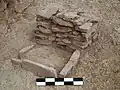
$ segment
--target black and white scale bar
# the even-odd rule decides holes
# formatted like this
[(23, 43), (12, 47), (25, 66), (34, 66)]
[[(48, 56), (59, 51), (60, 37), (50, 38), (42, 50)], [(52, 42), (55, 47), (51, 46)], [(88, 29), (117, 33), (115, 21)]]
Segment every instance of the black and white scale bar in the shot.
[(55, 86), (59, 85), (57, 86), (68, 85), (77, 85), (75, 86), (79, 85), (77, 86), (82, 85), (83, 85), (83, 78), (37, 78), (36, 81), (36, 85), (39, 86), (46, 86), (57, 85)]

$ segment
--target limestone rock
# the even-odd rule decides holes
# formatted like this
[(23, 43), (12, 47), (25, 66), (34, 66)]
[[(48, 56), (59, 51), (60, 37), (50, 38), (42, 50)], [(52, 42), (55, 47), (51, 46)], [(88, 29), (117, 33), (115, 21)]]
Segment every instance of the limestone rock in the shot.
[(77, 35), (75, 36), (79, 35), (79, 32), (75, 31), (73, 31), (73, 35)]
[(17, 65), (21, 66), (22, 60), (16, 58), (12, 58), (11, 61), (13, 65)]
[(44, 9), (40, 11), (39, 15), (47, 19), (51, 18), (54, 14), (56, 14), (61, 8), (62, 10), (62, 6), (54, 3), (55, 4), (50, 4)]
[(67, 44), (71, 44), (71, 41), (67, 39), (63, 39), (62, 41)]
[(98, 33), (97, 32), (93, 32), (95, 33), (92, 33), (92, 41), (95, 41), (98, 37)]
[(37, 21), (37, 26), (40, 27), (41, 26), (45, 28), (50, 28), (50, 22), (48, 21), (49, 22), (43, 21), (39, 21), (38, 23)]
[(59, 45), (67, 45), (61, 41), (56, 43)]
[(49, 41), (53, 41), (57, 38), (54, 36), (49, 36), (48, 39)]
[(52, 43), (52, 41), (46, 40), (44, 40), (36, 39), (36, 43), (42, 45), (51, 45)]
[(63, 39), (57, 38), (56, 37), (56, 41), (61, 42), (62, 40)]
[(20, 50), (20, 53), (24, 53), (29, 51), (30, 50), (35, 47), (35, 45), (31, 45), (29, 46), (24, 48)]
[(74, 62), (70, 61), (68, 61), (68, 62), (61, 71), (60, 74), (61, 77), (64, 77), (70, 72), (74, 65)]
[(39, 31), (40, 31), (45, 34), (51, 34), (52, 32), (50, 29), (42, 27), (39, 27)]
[(56, 37), (60, 38), (64, 38), (68, 37), (68, 33), (63, 34), (59, 33), (58, 34), (57, 32)]
[(69, 27), (65, 27), (61, 26), (52, 25), (52, 31), (55, 32), (60, 32), (64, 33), (72, 31), (73, 30)]
[(86, 23), (79, 27), (81, 29), (84, 29), (87, 30), (85, 29), (89, 30), (91, 28), (92, 24), (93, 23)]
[(19, 55), (18, 55), (20, 59), (25, 57), (25, 53), (29, 51), (35, 47), (35, 45), (31, 45), (29, 46), (24, 48), (19, 51)]
[(66, 76), (77, 63), (80, 56), (80, 51), (78, 50), (76, 50), (72, 55), (70, 58), (70, 59), (63, 69), (61, 70), (60, 75), (64, 77)]
[(73, 46), (77, 47), (82, 48), (82, 49), (87, 47), (89, 45), (87, 44), (89, 43), (85, 42), (74, 41), (76, 40), (72, 41)]
[(34, 34), (35, 38), (36, 39), (40, 39), (44, 40), (49, 38), (49, 35), (43, 34), (44, 33), (40, 33), (38, 34)]
[(87, 32), (90, 30), (93, 24), (88, 22), (89, 23), (86, 23), (80, 26), (78, 26), (78, 31)]
[(70, 58), (70, 61), (78, 61), (78, 60), (80, 56), (80, 52), (81, 51), (77, 50), (76, 51), (75, 50)]
[(57, 9), (59, 8), (53, 7), (49, 9), (41, 10), (40, 16), (41, 15), (43, 17), (48, 19), (52, 17), (52, 15), (57, 14), (55, 13), (59, 10)]
[(56, 79), (57, 75), (56, 70), (54, 68), (46, 66), (47, 65), (39, 64), (30, 60), (23, 59), (22, 64), (22, 68), (33, 73), (38, 76), (49, 77), (55, 77)]
[(72, 26), (74, 25), (70, 22), (64, 20), (60, 18), (53, 16), (55, 17), (52, 17), (53, 22), (62, 26), (74, 27)]
[(81, 25), (89, 20), (89, 18), (85, 17), (81, 17), (83, 16), (80, 17), (77, 19), (73, 21), (74, 25), (79, 25), (77, 26)]

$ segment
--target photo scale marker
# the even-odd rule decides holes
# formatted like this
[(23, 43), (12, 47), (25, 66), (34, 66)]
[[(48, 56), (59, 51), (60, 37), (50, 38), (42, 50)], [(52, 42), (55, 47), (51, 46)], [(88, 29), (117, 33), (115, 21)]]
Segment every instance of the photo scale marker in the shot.
[(83, 83), (83, 78), (37, 78), (36, 81), (36, 85), (39, 86), (57, 86), (70, 85), (77, 86), (81, 86), (85, 83)]

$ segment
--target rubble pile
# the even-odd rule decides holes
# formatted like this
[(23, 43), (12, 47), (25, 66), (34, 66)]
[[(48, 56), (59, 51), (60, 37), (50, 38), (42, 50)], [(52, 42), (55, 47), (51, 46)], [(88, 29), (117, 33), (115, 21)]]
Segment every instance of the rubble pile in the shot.
[(37, 20), (36, 18), (37, 23), (37, 27), (35, 31), (34, 29), (34, 38), (37, 44), (46, 45), (50, 45), (54, 44), (59, 46), (68, 47), (72, 49), (79, 49), (88, 47), (97, 37), (98, 35), (97, 30), (98, 20), (92, 17), (88, 16), (84, 13), (80, 12), (74, 12), (64, 11), (66, 10), (60, 11), (60, 9), (56, 6), (50, 6), (50, 5), (46, 7), (48, 8), (43, 9), (39, 15), (37, 15)]

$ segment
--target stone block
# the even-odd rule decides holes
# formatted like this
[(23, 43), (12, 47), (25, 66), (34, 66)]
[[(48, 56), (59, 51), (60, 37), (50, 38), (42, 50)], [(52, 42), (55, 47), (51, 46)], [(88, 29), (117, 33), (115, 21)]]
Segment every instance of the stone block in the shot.
[(52, 19), (54, 23), (59, 25), (64, 26), (73, 27), (73, 24), (71, 22), (63, 20), (63, 19), (53, 16)]
[(40, 39), (44, 40), (48, 39), (49, 35), (43, 34), (44, 33), (40, 33), (38, 34), (34, 34), (35, 38), (36, 39)]
[(58, 42), (61, 42), (63, 40), (60, 38), (56, 38), (57, 43)]
[(46, 40), (44, 40), (36, 39), (36, 43), (42, 45), (51, 45), (52, 43), (52, 41)]
[(55, 69), (51, 67), (46, 66), (46, 65), (41, 64), (31, 61), (32, 60), (23, 59), (22, 64), (22, 68), (33, 73), (34, 74), (38, 76), (47, 77), (53, 77), (57, 78), (57, 74)]
[(19, 58), (24, 58), (25, 57), (25, 53), (34, 48), (35, 46), (36, 45), (31, 45), (29, 46), (24, 48), (19, 51)]
[(93, 24), (88, 22), (80, 26), (78, 26), (78, 31), (84, 32), (88, 32), (91, 28)]
[(68, 62), (61, 71), (60, 74), (61, 77), (65, 77), (72, 69), (76, 64), (78, 62), (69, 61)]
[(59, 7), (52, 5), (50, 5), (48, 6), (44, 9), (40, 11), (39, 15), (47, 19), (49, 19), (55, 14), (56, 14), (59, 9)]
[(89, 18), (80, 16), (78, 19), (73, 20), (74, 25), (79, 25), (77, 26), (81, 25), (89, 20)]
[(63, 33), (65, 34), (59, 33), (58, 34), (57, 32), (56, 37), (61, 38), (66, 38), (70, 35), (67, 33)]
[(40, 26), (38, 27), (39, 29), (39, 31), (45, 34), (51, 34), (52, 32), (49, 28), (45, 28)]
[(66, 45), (64, 42), (61, 41), (56, 43), (59, 45), (64, 45), (62, 46)]
[(70, 61), (74, 61), (77, 62), (80, 56), (80, 52), (81, 51), (77, 50), (76, 51), (75, 50), (70, 58)]
[(67, 39), (63, 39), (62, 41), (67, 44), (71, 44), (71, 41)]
[(37, 21), (37, 26), (39, 29), (39, 26), (43, 26), (42, 27), (50, 29), (50, 22), (48, 21), (39, 21), (38, 23)]
[(79, 59), (80, 55), (80, 51), (78, 50), (76, 50), (72, 55), (70, 58), (70, 59), (63, 69), (61, 70), (60, 75), (61, 76), (65, 77), (71, 70), (77, 63)]
[(59, 33), (64, 33), (72, 31), (73, 30), (69, 27), (65, 27), (61, 26), (52, 25), (52, 31), (55, 32), (59, 32), (57, 33), (61, 32)]
[(51, 41), (55, 41), (56, 37), (53, 35), (52, 35), (48, 37), (48, 40)]
[(13, 65), (17, 65), (21, 66), (22, 62), (22, 60), (16, 58), (12, 58), (11, 61)]

